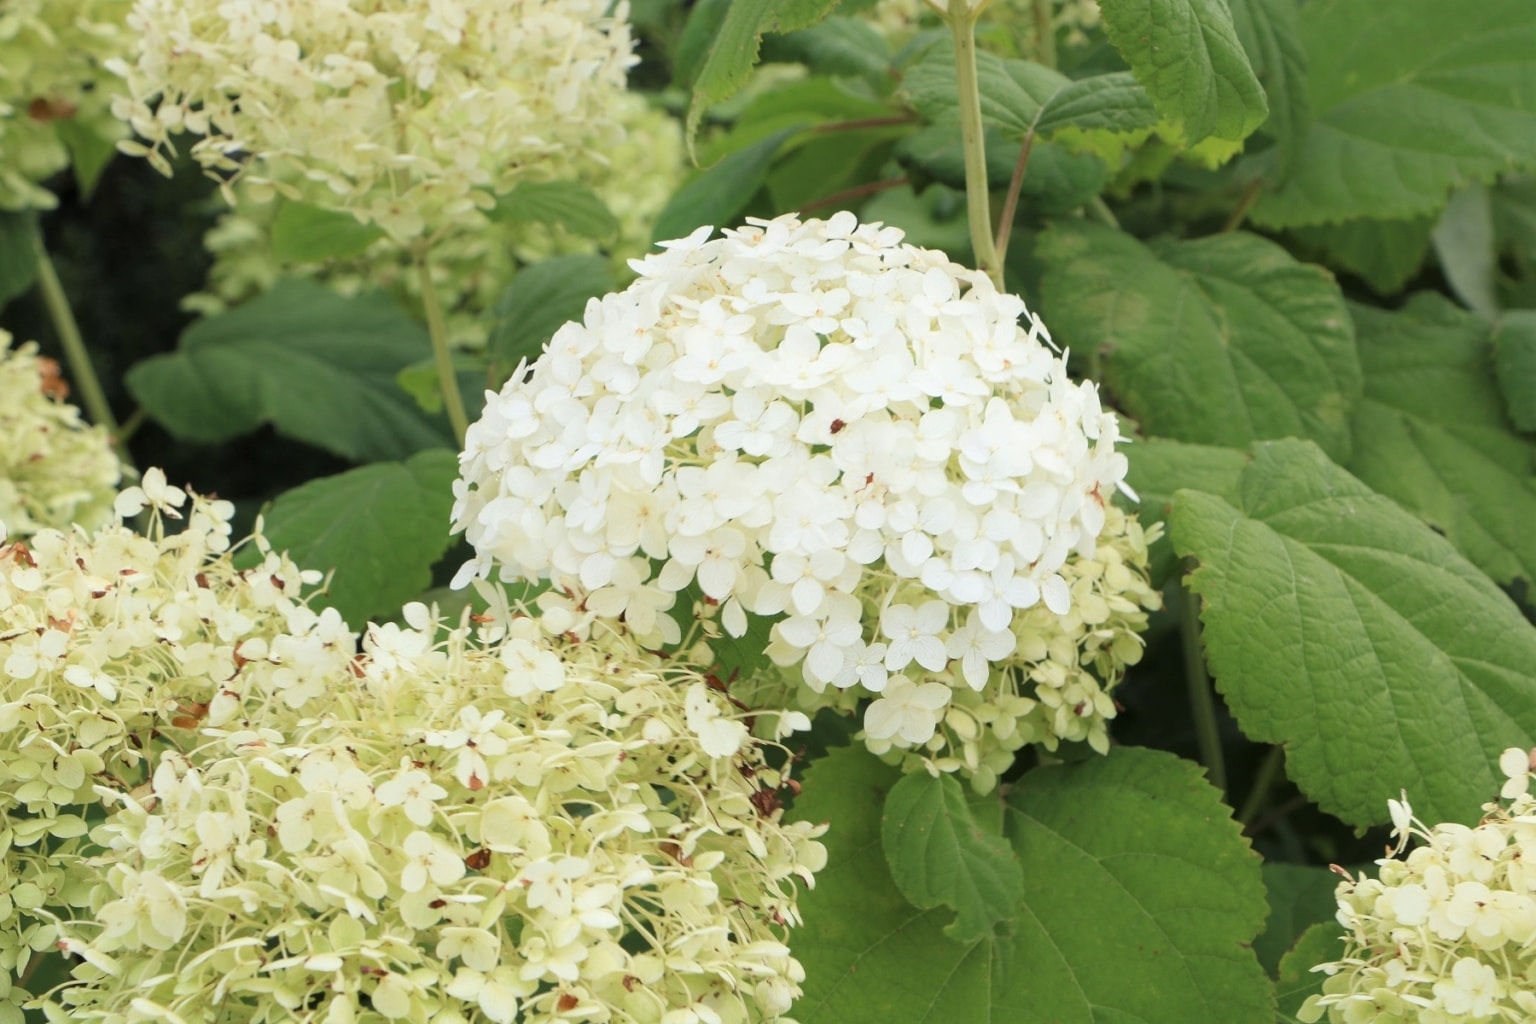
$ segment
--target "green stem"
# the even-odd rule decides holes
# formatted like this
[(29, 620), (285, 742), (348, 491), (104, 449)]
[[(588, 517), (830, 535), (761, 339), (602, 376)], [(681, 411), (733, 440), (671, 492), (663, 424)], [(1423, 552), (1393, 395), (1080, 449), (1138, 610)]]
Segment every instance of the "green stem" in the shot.
[(1198, 598), (1186, 587), (1183, 592), (1180, 614), (1180, 630), (1187, 683), (1201, 761), (1206, 767), (1209, 780), (1219, 790), (1226, 791), (1226, 777), (1211, 680), (1206, 672), (1198, 613)]
[(130, 439), (142, 426), (148, 420), (147, 411), (144, 406), (139, 406), (134, 411), (123, 423), (118, 434), (119, 443), (125, 446)]
[(468, 420), (449, 348), (446, 324), (431, 276), (427, 245), (417, 247), (416, 260), (421, 289), (421, 296), (434, 355), (435, 366), (446, 411), (459, 446), (463, 447), (468, 427)]
[(1035, 55), (1037, 63), (1055, 69), (1057, 62), (1053, 22), (1054, 12), (1054, 0), (1033, 0), (1033, 11), (1035, 27)]
[(1262, 178), (1256, 178), (1246, 186), (1238, 204), (1221, 229), (1222, 233), (1232, 232), (1238, 229), (1261, 194), (1264, 183)]
[(958, 107), (964, 155), (969, 229), (978, 269), (987, 274), (1000, 292), (1004, 289), (1002, 264), (996, 252), (990, 212), (990, 201), (978, 80), (974, 30), (981, 10), (986, 6), (987, 0), (950, 0), (944, 15), (953, 36), (958, 90)]
[(53, 263), (44, 243), (40, 229), (35, 229), (33, 239), (37, 260), (37, 279), (40, 292), (70, 369), (70, 375), (80, 394), (82, 403), (91, 421), (104, 428), (112, 438), (120, 461), (129, 469), (133, 468), (129, 457), (121, 442), (120, 430), (91, 362), (81, 333)]
[(1095, 195), (1087, 203), (1085, 207), (1087, 214), (1101, 223), (1119, 231), (1120, 226), (1118, 220), (1100, 195)]
[(1279, 774), (1284, 761), (1284, 747), (1276, 746), (1271, 748), (1260, 766), (1249, 793), (1237, 817), (1238, 822), (1246, 826), (1250, 824), (1261, 809)]

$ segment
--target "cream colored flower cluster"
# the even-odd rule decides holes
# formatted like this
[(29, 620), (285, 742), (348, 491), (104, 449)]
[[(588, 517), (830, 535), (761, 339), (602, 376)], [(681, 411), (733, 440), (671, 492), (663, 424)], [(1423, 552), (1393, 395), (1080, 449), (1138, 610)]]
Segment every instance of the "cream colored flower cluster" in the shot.
[(64, 529), (75, 523), (92, 529), (108, 520), (120, 475), (119, 461), (103, 428), (83, 423), (78, 408), (64, 401), (68, 391), (55, 362), (38, 356), (33, 342), (14, 347), (12, 335), (0, 329), (0, 523), (13, 539), (50, 527)]
[[(1148, 583), (1147, 546), (1160, 528), (1147, 535), (1135, 517), (1111, 506), (1093, 558), (1072, 557), (1060, 570), (1072, 593), (1071, 610), (1062, 616), (1039, 604), (1016, 615), (1010, 627), (1015, 649), (1006, 664), (991, 671), (986, 685), (979, 690), (968, 684), (966, 658), (984, 657), (985, 650), (958, 651), (945, 672), (925, 674), (920, 685), (907, 676), (887, 677), (879, 697), (869, 706), (861, 739), (873, 752), (913, 770), (924, 768), (964, 774), (979, 793), (989, 792), (1025, 744), (1038, 743), (1054, 751), (1062, 741), (1085, 742), (1101, 753), (1108, 751), (1108, 723), (1118, 712), (1112, 693), (1128, 667), (1140, 662), (1148, 613), (1161, 607), (1161, 595)], [(852, 711), (861, 697), (859, 689), (833, 687), (816, 690), (802, 682), (791, 694), (780, 681), (757, 676), (732, 689), (757, 706), (798, 706), (809, 712), (825, 707)], [(857, 671), (879, 676), (882, 667), (871, 661)], [(784, 657), (789, 653), (770, 646), (769, 656)]]
[[(421, 280), (406, 250), (389, 238), (378, 241), (361, 257), (308, 265), (283, 266), (272, 253), (272, 227), (278, 207), (245, 201), (246, 185), (236, 185), (237, 203), (205, 236), (205, 246), (214, 258), (206, 290), (184, 299), (184, 305), (204, 314), (215, 314), (267, 291), (282, 274), (314, 275), (345, 295), (371, 288), (384, 288), (409, 307), (419, 306)], [(601, 243), (620, 266), (648, 250), (655, 221), (685, 173), (685, 154), (678, 120), (649, 105), (639, 94), (627, 93), (618, 98), (611, 112), (625, 138), (582, 164), (576, 179), (592, 188), (621, 222), (618, 238)], [(459, 348), (480, 348), (487, 336), (486, 315), (514, 277), (518, 262), (531, 263), (554, 256), (596, 250), (600, 243), (541, 225), (491, 221), (480, 231), (452, 234), (433, 246), (431, 268), (439, 301), (444, 308), (451, 342)]]
[(453, 517), (477, 551), (457, 582), (500, 568), (504, 578), (549, 578), (598, 615), (620, 618), (647, 640), (675, 642), (682, 629), (669, 613), (679, 593), (695, 587), (716, 608), (726, 632), (741, 636), (751, 614), (772, 618), (774, 652), (814, 689), (853, 688), (876, 699), (864, 721), (870, 737), (916, 748), (932, 738), (954, 693), (949, 678), (980, 692), (1030, 657), (1013, 626), (1037, 607), (1059, 617), (1074, 614), (1073, 586), (1062, 572), (1071, 557), (1091, 560), (1125, 467), (1115, 416), (1102, 410), (1094, 386), (1073, 381), (1022, 301), (935, 252), (901, 244), (901, 232), (842, 214), (825, 221), (783, 216), (709, 239), (707, 228), (634, 265), (641, 278), (627, 290), (590, 303), (583, 322), (562, 326), (536, 364), (513, 378), (469, 431)]
[(1345, 928), (1346, 954), (1341, 960), (1314, 968), (1328, 974), (1321, 995), (1310, 996), (1297, 1017), (1306, 1023), (1326, 1018), (1335, 1024), (1468, 1024), (1472, 1022), (1524, 1023), (1536, 1018), (1536, 800), (1528, 789), (1536, 752), (1511, 747), (1498, 762), (1507, 779), (1500, 795), (1508, 804), (1488, 803), (1482, 821), (1475, 828), (1447, 822), (1429, 827), (1414, 817), (1407, 801), (1389, 801), (1399, 850), (1413, 837), (1421, 843), (1401, 859), (1390, 856), (1379, 861), (1379, 878), (1347, 878), (1337, 887), (1338, 921)]
[(479, 225), (495, 197), (525, 178), (560, 176), (589, 150), (605, 147), (616, 132), (607, 112), (623, 88), (632, 57), (626, 5), (599, 0), (268, 0), (262, 3), (228, 3), (221, 0), (137, 0), (129, 25), (140, 36), (135, 58), (112, 65), (126, 80), (129, 95), (113, 106), (144, 140), (122, 145), (168, 171), (165, 153), (177, 132), (200, 136), (191, 151), (201, 165), (220, 178), (242, 174), (253, 184), (376, 222), (402, 242), (460, 223)]
[[(88, 822), (98, 818), (102, 800), (147, 781), (155, 750), (188, 742), (199, 723), (237, 719), (247, 701), (287, 707), (320, 693), (350, 664), (355, 639), (333, 610), (316, 614), (301, 601), (300, 590), (320, 579), (255, 543), (256, 565), (237, 571), (230, 557), (230, 503), (187, 497), (152, 468), (141, 484), (118, 495), (116, 508), (123, 517), (151, 507), (151, 533), (143, 537), (117, 522), (96, 532), (47, 530), (0, 545), (0, 900), (0, 976), (23, 975), (30, 957), (56, 944), (55, 920), (88, 903), (91, 873), (82, 859)], [(181, 532), (167, 532), (161, 524), (168, 518), (185, 519)]]
[(580, 643), (550, 640), (534, 618), (513, 619), (483, 643), (462, 628), (447, 630), (420, 604), (405, 607), (405, 625), (370, 626), (360, 657), (296, 712), (277, 701), (253, 706), (162, 756), (148, 787), (117, 795), (118, 810), (91, 833), (107, 865), (88, 895), (89, 912), (67, 928), (64, 948), (85, 961), (61, 999), (71, 1021), (488, 1021), (500, 1024), (592, 1020), (730, 1024), (776, 1020), (789, 1009), (804, 973), (783, 942), (796, 917), (797, 891), (826, 860), (817, 825), (782, 822), (779, 795), (790, 780), (768, 763), (734, 706), (685, 660), (652, 656), (624, 634), (606, 630)]
[(105, 62), (123, 53), (128, 43), (122, 24), (133, 0), (0, 0), (0, 209), (53, 208), (57, 198), (40, 184), (69, 165), (71, 156), (68, 140), (83, 146), (109, 149), (124, 132), (108, 109), (115, 78), (105, 71)]

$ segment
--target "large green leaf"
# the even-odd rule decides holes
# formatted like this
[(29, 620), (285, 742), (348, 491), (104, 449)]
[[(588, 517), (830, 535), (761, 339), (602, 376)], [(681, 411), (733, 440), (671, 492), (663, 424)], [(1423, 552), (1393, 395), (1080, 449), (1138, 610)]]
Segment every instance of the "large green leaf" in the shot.
[(35, 242), (35, 214), (29, 211), (16, 212), (0, 210), (0, 307), (30, 289), (37, 276), (38, 264)]
[(1432, 222), (1428, 217), (1408, 220), (1354, 220), (1339, 224), (1324, 224), (1292, 229), (1290, 233), (1296, 244), (1297, 255), (1323, 263), (1334, 269), (1359, 275), (1377, 294), (1390, 295), (1400, 290), (1422, 267), (1429, 249)]
[(1520, 310), (1506, 313), (1496, 328), (1494, 338), (1498, 382), (1511, 420), (1518, 429), (1529, 433), (1536, 432), (1536, 311)]
[(1176, 549), (1200, 563), (1189, 583), (1203, 599), (1204, 640), (1215, 681), (1245, 733), (1257, 741), (1286, 744), (1288, 776), (1325, 810), (1354, 825), (1384, 821), (1387, 799), (1406, 789), (1424, 820), (1468, 820), (1499, 783), (1494, 760), (1508, 746), (1531, 746), (1536, 733), (1536, 630), (1502, 591), (1445, 540), (1390, 499), (1374, 492), (1303, 441), (1260, 443), (1241, 481), (1238, 503), (1187, 489), (1178, 493), (1170, 523)]
[(902, 776), (861, 749), (837, 749), (809, 769), (793, 815), (833, 825), (825, 839), (830, 863), (800, 904), (806, 922), (790, 939), (809, 976), (793, 1015), (804, 1024), (1107, 1024), (1270, 1023), (1272, 1015), (1270, 987), (1248, 944), (1260, 929), (1265, 907), (1257, 860), (1197, 766), (1161, 752), (1118, 747), (1108, 757), (1032, 770), (1015, 786), (1005, 805), (1005, 831), (1024, 867), (1025, 891), (1010, 937), (960, 944), (943, 936), (948, 910), (918, 910), (903, 900), (880, 856), (880, 802)]
[(318, 263), (325, 260), (359, 255), (386, 233), (378, 225), (360, 222), (350, 214), (295, 201), (282, 201), (273, 222), (271, 240), (272, 258), (280, 264)]
[(1290, 176), (1256, 205), (1252, 214), (1260, 224), (1282, 226), (1343, 221), (1357, 218), (1404, 219), (1436, 213), (1454, 185), (1473, 180), (1490, 181), (1502, 171), (1536, 165), (1536, 6), (1525, 0), (1489, 0), (1471, 5), (1438, 0), (1312, 0), (1300, 9), (1302, 38), (1310, 59), (1308, 85), (1314, 118)]
[(1337, 910), (1335, 893), (1340, 877), (1329, 869), (1317, 866), (1285, 863), (1266, 863), (1263, 867), (1263, 877), (1268, 899), (1269, 912), (1264, 931), (1254, 942), (1255, 953), (1264, 969), (1272, 976), (1278, 976), (1282, 959), (1304, 932), (1314, 924), (1333, 920)]
[(705, 49), (696, 75), (693, 79), (690, 103), (686, 119), (686, 130), (690, 143), (705, 109), (710, 105), (731, 96), (745, 83), (752, 67), (756, 62), (762, 36), (767, 32), (784, 33), (806, 28), (820, 21), (837, 6), (839, 0), (732, 0), (725, 8), (716, 30)]
[(1200, 444), (1245, 447), (1257, 439), (1306, 436), (1341, 457), (1350, 450), (1349, 416), (1361, 386), (1351, 322), (1337, 284), (1324, 269), (1298, 262), (1275, 244), (1252, 235), (1234, 233), (1149, 247), (1122, 232), (1079, 222), (1054, 225), (1038, 242), (1038, 254), (1047, 268), (1041, 290), (1041, 309), (1056, 338), (1078, 350), (1096, 350), (1102, 358), (1102, 381), (1147, 433)]
[(799, 132), (804, 125), (796, 123), (723, 158), (719, 163), (696, 174), (673, 195), (658, 217), (653, 236), (658, 241), (682, 238), (701, 226), (734, 227), (736, 219), (767, 180), (771, 163), (785, 141)]
[(1423, 295), (1398, 314), (1361, 306), (1353, 308), (1366, 388), (1355, 417), (1356, 450), (1347, 467), (1367, 485), (1392, 498), (1445, 535), (1466, 557), (1499, 582), (1536, 577), (1536, 448), (1515, 433), (1504, 412), (1494, 371), (1488, 324), (1434, 295)]
[(1100, 0), (1104, 29), (1183, 145), (1192, 146), (1209, 136), (1238, 142), (1253, 132), (1269, 116), (1264, 92), (1238, 38), (1226, 0)]
[(445, 444), (452, 438), (442, 421), (426, 416), (396, 380), (397, 373), (431, 354), (427, 333), (383, 297), (346, 298), (306, 280), (285, 280), (261, 297), (226, 313), (200, 321), (183, 333), (177, 352), (143, 360), (126, 375), (127, 386), (150, 416), (180, 438), (204, 443), (228, 440), (270, 422), (279, 432), (350, 459), (368, 461), (398, 458)]
[[(1073, 211), (1097, 195), (1109, 181), (1109, 168), (1097, 156), (1072, 151), (1054, 142), (1039, 141), (1032, 143), (1031, 154), (1020, 189), (1022, 206), (1038, 214), (1061, 214)], [(893, 156), (911, 172), (912, 181), (924, 183), (930, 178), (963, 192), (965, 185), (964, 153), (958, 125), (935, 124), (909, 134), (896, 145)], [(1020, 146), (1003, 138), (1000, 130), (990, 126), (986, 132), (987, 177), (995, 188), (1006, 188), (1013, 174)]]
[(1341, 926), (1332, 921), (1317, 923), (1308, 928), (1281, 960), (1276, 986), (1278, 1018), (1283, 1024), (1300, 1024), (1296, 1015), (1309, 995), (1320, 993), (1326, 974), (1312, 970), (1319, 964), (1335, 962), (1344, 955), (1345, 948), (1341, 938)]
[(353, 625), (398, 611), (401, 604), (419, 595), (431, 583), (431, 569), (448, 548), (452, 487), (458, 471), (456, 454), (446, 448), (420, 452), (404, 462), (379, 463), (309, 482), (279, 496), (265, 513), (265, 534), (276, 549), (287, 551), (300, 566), (334, 572), (325, 600)]
[(1279, 165), (1282, 173), (1289, 173), (1307, 129), (1310, 110), (1306, 78), (1308, 59), (1301, 41), (1295, 0), (1229, 0), (1234, 28), (1268, 100), (1269, 115), (1261, 130), (1274, 139), (1279, 153)]
[[(1137, 509), (1145, 527), (1167, 520), (1175, 492), (1184, 488), (1199, 490), (1236, 501), (1238, 481), (1250, 458), (1246, 451), (1228, 447), (1192, 444), (1161, 438), (1139, 439), (1125, 450), (1129, 461), (1127, 481), (1141, 499)], [(1154, 585), (1159, 585), (1174, 573), (1179, 561), (1166, 534), (1149, 546), (1149, 564)]]
[(763, 40), (764, 56), (766, 61), (797, 61), (805, 64), (815, 75), (861, 76), (878, 85), (892, 75), (889, 43), (869, 21), (835, 15), (809, 28)]
[(536, 361), (550, 337), (567, 321), (580, 319), (589, 300), (611, 291), (614, 285), (611, 269), (603, 257), (577, 254), (546, 260), (520, 270), (497, 301), (487, 345), (490, 377), (497, 383), (504, 381), (521, 360)]
[(1474, 181), (1453, 194), (1433, 228), (1432, 239), (1438, 262), (1451, 290), (1470, 309), (1483, 316), (1495, 317), (1500, 309), (1495, 285), (1497, 246), (1489, 189)]
[(919, 772), (906, 775), (887, 793), (882, 822), (882, 841), (888, 867), (897, 886), (914, 906), (924, 909), (946, 905), (956, 910), (956, 919), (945, 932), (959, 942), (973, 942), (989, 936), (994, 923), (1013, 916), (1023, 893), (1023, 879), (1018, 860), (1003, 837), (986, 832), (972, 816), (965, 791), (953, 777)]
[(609, 239), (618, 232), (621, 224), (602, 199), (586, 185), (572, 181), (553, 181), (549, 182), (525, 182), (499, 198), (492, 213), (492, 219), (520, 224), (541, 223), (561, 226), (580, 236), (595, 239)]

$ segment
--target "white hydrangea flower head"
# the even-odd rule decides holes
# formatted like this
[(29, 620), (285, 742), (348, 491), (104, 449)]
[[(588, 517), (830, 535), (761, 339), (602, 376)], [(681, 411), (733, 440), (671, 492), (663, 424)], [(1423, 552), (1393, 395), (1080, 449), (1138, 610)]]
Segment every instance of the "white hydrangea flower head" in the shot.
[[(301, 592), (321, 579), (267, 549), (262, 538), (230, 545), (231, 503), (187, 495), (151, 468), (141, 484), (121, 493), (116, 508), (127, 515), (149, 507), (149, 534), (142, 537), (117, 520), (95, 532), (46, 530), (0, 544), (0, 837), (0, 975), (20, 977), (33, 951), (51, 948), (58, 936), (57, 919), (88, 905), (87, 822), (99, 817), (100, 805), (147, 782), (155, 748), (182, 744), (203, 723), (236, 720), (249, 703), (295, 707), (324, 692), (330, 679), (347, 672), (356, 651), (355, 637), (334, 611), (317, 612), (306, 606)], [(231, 551), (249, 544), (259, 557), (251, 568), (236, 569)], [(179, 532), (167, 532), (162, 524), (172, 517), (183, 521)], [(152, 891), (145, 890), (146, 908), (159, 907)], [(148, 918), (158, 928), (167, 917)]]
[(127, 93), (113, 108), (142, 138), (120, 146), (169, 171), (166, 155), (177, 132), (199, 136), (191, 155), (221, 180), (242, 173), (254, 185), (353, 214), (406, 242), (457, 224), (479, 226), (495, 197), (525, 178), (557, 176), (615, 135), (607, 108), (622, 91), (632, 58), (627, 5), (599, 0), (272, 0), (257, 4), (205, 0), (137, 0), (128, 25), (139, 37), (134, 58), (110, 65), (126, 80)]
[[(1536, 1019), (1536, 824), (1536, 797), (1526, 790), (1536, 752), (1512, 747), (1498, 761), (1507, 780), (1499, 801), (1485, 804), (1483, 820), (1473, 828), (1451, 822), (1428, 826), (1414, 817), (1407, 800), (1389, 801), (1397, 844), (1379, 864), (1378, 878), (1345, 876), (1336, 893), (1346, 949), (1343, 959), (1313, 968), (1328, 975), (1320, 994), (1309, 997), (1297, 1017), (1306, 1023), (1326, 1018), (1334, 1024), (1460, 1024), (1464, 1022), (1521, 1022)], [(1400, 859), (1396, 856), (1411, 838), (1420, 843)]]
[(792, 784), (739, 722), (743, 714), (682, 658), (662, 659), (611, 629), (577, 642), (551, 639), (533, 617), (501, 622), (488, 643), (463, 627), (446, 629), (418, 603), (404, 608), (404, 624), (369, 626), (359, 658), (333, 675), (323, 697), (297, 710), (272, 701), (163, 755), (147, 788), (119, 796), (116, 812), (90, 833), (110, 854), (83, 912), (64, 927), (66, 947), (86, 960), (57, 1006), (77, 1021), (258, 1020), (275, 1006), (317, 1022), (407, 1020), (545, 1024), (573, 1020), (685, 1021), (766, 1024), (785, 1014), (805, 975), (785, 944), (799, 893), (826, 861), (817, 825), (784, 822), (778, 795)]
[(70, 164), (73, 146), (109, 148), (123, 135), (123, 127), (110, 113), (108, 83), (114, 80), (104, 63), (125, 53), (129, 41), (122, 25), (134, 0), (0, 0), (0, 209), (50, 209), (58, 204), (55, 195), (41, 184)]
[(38, 356), (34, 342), (13, 347), (13, 336), (0, 329), (0, 518), (13, 538), (24, 537), (44, 528), (64, 529), (75, 523), (92, 529), (108, 521), (120, 476), (120, 465), (105, 429), (85, 424), (78, 408), (64, 401), (69, 392), (55, 361)]
[[(590, 302), (583, 321), (562, 326), (537, 362), (514, 376), (468, 431), (453, 519), (477, 551), (456, 582), (499, 569), (504, 579), (547, 578), (589, 612), (616, 618), (642, 608), (645, 639), (672, 643), (682, 631), (670, 612), (679, 593), (694, 588), (735, 636), (745, 632), (748, 614), (772, 617), (775, 659), (800, 666), (806, 684), (879, 694), (890, 672), (919, 687), (963, 673), (962, 687), (981, 689), (1020, 651), (1013, 626), (1034, 609), (1071, 616), (1074, 590), (1063, 570), (1072, 558), (1091, 559), (1126, 470), (1116, 417), (1101, 408), (1095, 386), (1070, 380), (1041, 323), (1021, 301), (939, 253), (902, 244), (900, 231), (839, 214), (824, 222), (788, 215), (710, 238), (707, 227), (634, 265), (640, 278), (625, 291)], [(919, 721), (942, 721), (942, 706), (904, 718), (890, 738), (921, 744)]]

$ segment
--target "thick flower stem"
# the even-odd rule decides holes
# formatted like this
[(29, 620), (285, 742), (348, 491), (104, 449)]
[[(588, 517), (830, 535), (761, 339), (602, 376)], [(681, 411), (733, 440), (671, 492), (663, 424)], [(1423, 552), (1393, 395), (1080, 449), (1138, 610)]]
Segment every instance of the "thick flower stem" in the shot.
[(432, 279), (427, 247), (423, 245), (417, 248), (415, 256), (421, 288), (421, 296), (434, 355), (434, 361), (444, 405), (458, 445), (463, 448), (468, 427), (468, 420), (449, 348), (446, 324)]
[(1226, 791), (1226, 776), (1211, 680), (1206, 672), (1198, 612), (1198, 598), (1186, 587), (1183, 591), (1179, 620), (1186, 677), (1201, 763), (1206, 767), (1209, 780), (1218, 790)]
[(958, 97), (958, 112), (961, 126), (967, 188), (968, 223), (977, 267), (989, 276), (1000, 292), (1004, 289), (1002, 264), (996, 251), (991, 220), (983, 125), (980, 104), (974, 28), (987, 0), (951, 0), (943, 14), (951, 29), (954, 44)]
[(70, 369), (71, 378), (79, 391), (82, 403), (91, 421), (104, 428), (113, 440), (113, 447), (124, 466), (131, 470), (133, 466), (122, 441), (120, 430), (92, 364), (77, 322), (39, 230), (35, 230), (33, 239), (37, 258), (37, 281), (39, 290)]

